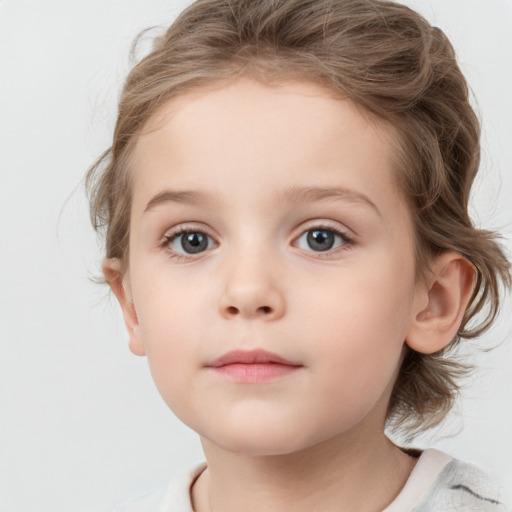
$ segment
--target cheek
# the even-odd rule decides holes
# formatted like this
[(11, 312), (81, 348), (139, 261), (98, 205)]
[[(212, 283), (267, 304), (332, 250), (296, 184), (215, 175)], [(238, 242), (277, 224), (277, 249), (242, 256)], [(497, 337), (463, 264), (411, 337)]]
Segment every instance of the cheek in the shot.
[(167, 390), (180, 389), (187, 372), (200, 363), (197, 359), (197, 338), (195, 334), (199, 329), (198, 323), (202, 320), (196, 309), (195, 295), (190, 293), (189, 289), (175, 288), (164, 280), (152, 279), (150, 274), (145, 274), (146, 279), (138, 283), (133, 284), (134, 295), (137, 299), (136, 308), (141, 338), (144, 345), (149, 366), (156, 385), (160, 391)]
[(340, 336), (360, 337), (362, 343), (375, 343), (374, 337), (363, 334), (373, 332), (385, 339), (391, 337), (404, 329), (408, 322), (411, 310), (411, 303), (414, 296), (414, 272), (411, 265), (402, 265), (393, 258), (382, 257), (367, 261), (361, 261), (334, 274), (332, 278), (323, 280), (323, 286), (315, 286), (311, 283), (302, 285), (310, 291), (304, 297), (304, 306), (309, 308), (311, 318), (316, 319), (318, 331), (330, 330), (332, 335), (337, 332)]
[(211, 294), (204, 279), (193, 279), (184, 271), (180, 273), (170, 271), (172, 264), (158, 261), (152, 265), (148, 263), (139, 264), (137, 273), (132, 280), (132, 288), (134, 296), (138, 299), (136, 304), (139, 323), (143, 334), (143, 338), (149, 346), (155, 343), (160, 347), (162, 342), (187, 338), (197, 328), (203, 317), (199, 313), (204, 310), (205, 301)]
[(330, 354), (329, 358), (321, 357), (328, 367), (326, 374), (337, 376), (340, 372), (351, 375), (356, 374), (356, 379), (347, 379), (348, 385), (356, 388), (379, 379), (385, 379), (394, 373), (399, 363), (404, 342), (410, 319), (414, 280), (411, 269), (401, 269), (382, 260), (380, 266), (372, 268), (362, 265), (358, 271), (351, 270), (337, 280), (330, 283), (328, 289), (313, 292), (308, 298), (310, 302), (309, 311), (313, 320), (305, 325), (305, 339), (316, 339), (317, 355)]

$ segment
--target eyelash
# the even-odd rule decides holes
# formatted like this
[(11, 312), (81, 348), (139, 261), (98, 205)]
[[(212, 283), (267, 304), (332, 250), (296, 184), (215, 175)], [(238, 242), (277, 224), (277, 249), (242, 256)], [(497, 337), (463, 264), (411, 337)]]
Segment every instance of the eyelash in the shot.
[(187, 255), (176, 252), (170, 248), (170, 244), (181, 236), (188, 234), (195, 233), (199, 233), (209, 238), (213, 239), (204, 229), (198, 228), (189, 228), (183, 227), (172, 233), (164, 235), (161, 245), (168, 254), (169, 257), (177, 262), (190, 261), (194, 256), (193, 254)]
[[(315, 254), (316, 258), (326, 259), (336, 253), (348, 250), (354, 246), (355, 242), (353, 238), (347, 235), (347, 233), (333, 226), (326, 224), (316, 224), (302, 231), (300, 235), (294, 239), (295, 242), (307, 233), (313, 231), (328, 231), (341, 239), (342, 245), (336, 248), (324, 251), (307, 251)], [(184, 254), (178, 253), (170, 248), (170, 244), (180, 237), (187, 234), (198, 233), (207, 237), (213, 239), (203, 228), (192, 228), (182, 227), (176, 231), (165, 235), (161, 242), (161, 246), (168, 254), (168, 256), (177, 262), (189, 261), (194, 259), (194, 254)], [(197, 253), (200, 255), (207, 250)]]
[(355, 240), (345, 232), (334, 226), (324, 223), (319, 224), (312, 225), (303, 230), (299, 236), (295, 238), (295, 242), (305, 235), (306, 233), (314, 231), (326, 231), (331, 233), (340, 238), (342, 242), (341, 246), (324, 251), (316, 251), (310, 250), (311, 253), (315, 254), (315, 258), (326, 259), (333, 255), (351, 249), (355, 244)]

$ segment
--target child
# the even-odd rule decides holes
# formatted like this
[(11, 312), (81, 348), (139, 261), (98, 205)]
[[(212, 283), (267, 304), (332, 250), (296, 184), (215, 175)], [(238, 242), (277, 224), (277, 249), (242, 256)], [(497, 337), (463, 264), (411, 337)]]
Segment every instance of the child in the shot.
[(102, 272), (121, 305), (133, 353), (147, 356), (155, 384), (174, 414), (199, 434), (207, 461), (184, 472), (164, 489), (147, 495), (120, 509), (125, 512), (377, 511), (506, 510), (498, 489), (481, 470), (433, 449), (421, 451), (394, 445), (384, 434), (385, 426), (409, 438), (440, 423), (450, 409), (465, 369), (449, 352), (463, 339), (476, 337), (492, 324), (498, 310), (500, 282), (510, 287), (510, 265), (491, 232), (475, 229), (467, 213), (470, 189), (479, 165), (479, 124), (468, 100), (468, 90), (447, 37), (408, 7), (381, 0), (198, 0), (155, 42), (153, 51), (132, 70), (123, 89), (112, 147), (92, 166), (87, 178), (94, 226), (105, 229), (106, 253)]

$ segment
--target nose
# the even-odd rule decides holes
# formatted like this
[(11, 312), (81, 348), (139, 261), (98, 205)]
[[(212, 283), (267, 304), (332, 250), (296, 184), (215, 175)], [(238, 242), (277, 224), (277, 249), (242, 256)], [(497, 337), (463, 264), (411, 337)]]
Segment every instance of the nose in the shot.
[(251, 319), (259, 319), (267, 321), (277, 320), (285, 314), (285, 300), (282, 285), (282, 280), (277, 278), (277, 270), (269, 257), (252, 255), (245, 257), (240, 257), (235, 261), (226, 262), (226, 270), (223, 290), (219, 302), (219, 313), (226, 319), (240, 318)]

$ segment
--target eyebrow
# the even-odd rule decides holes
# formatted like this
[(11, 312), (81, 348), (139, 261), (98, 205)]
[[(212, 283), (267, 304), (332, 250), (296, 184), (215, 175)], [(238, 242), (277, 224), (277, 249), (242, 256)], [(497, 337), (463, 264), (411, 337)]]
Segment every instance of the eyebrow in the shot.
[(293, 203), (308, 203), (330, 199), (338, 200), (338, 199), (361, 204), (371, 207), (379, 216), (382, 216), (380, 211), (374, 202), (364, 194), (355, 190), (345, 187), (335, 187), (331, 188), (317, 187), (304, 187), (292, 186), (285, 190), (281, 197), (285, 201)]
[(193, 204), (208, 202), (209, 195), (196, 191), (176, 191), (166, 190), (155, 195), (147, 204), (145, 208), (144, 213), (148, 212), (163, 203), (171, 202)]
[[(375, 203), (369, 199), (366, 195), (350, 188), (342, 187), (327, 188), (321, 187), (307, 187), (291, 186), (279, 195), (279, 200), (285, 202), (294, 204), (309, 203), (331, 199), (337, 200), (338, 199), (361, 204), (371, 207), (380, 217), (382, 215)], [(169, 190), (165, 190), (152, 197), (145, 207), (144, 214), (161, 204), (166, 203), (204, 204), (212, 202), (213, 194), (191, 190), (175, 191)]]

